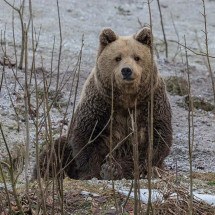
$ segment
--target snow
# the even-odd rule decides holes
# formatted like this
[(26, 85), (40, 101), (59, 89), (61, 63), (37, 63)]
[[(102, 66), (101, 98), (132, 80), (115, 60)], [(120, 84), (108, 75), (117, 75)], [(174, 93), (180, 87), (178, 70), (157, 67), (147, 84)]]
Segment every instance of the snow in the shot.
[[(201, 200), (213, 206), (215, 206), (215, 195), (207, 194), (201, 194), (193, 191), (194, 197), (197, 200)], [(152, 202), (160, 201), (158, 202), (164, 202), (164, 197), (162, 193), (162, 191), (160, 191), (157, 189), (153, 189), (151, 190), (152, 198), (151, 197)], [(147, 189), (140, 189), (140, 199), (142, 202), (147, 204), (149, 196), (149, 190)], [(128, 195), (129, 191), (123, 189), (116, 190), (124, 195)], [(174, 198), (178, 195), (175, 193), (174, 192), (171, 196), (171, 198)], [(130, 197), (134, 198), (134, 192), (131, 192)]]

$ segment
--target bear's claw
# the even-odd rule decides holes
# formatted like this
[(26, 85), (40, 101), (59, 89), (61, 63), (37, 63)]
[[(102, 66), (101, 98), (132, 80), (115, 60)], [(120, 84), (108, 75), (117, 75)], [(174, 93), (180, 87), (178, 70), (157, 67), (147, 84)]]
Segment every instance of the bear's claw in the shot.
[(102, 179), (107, 180), (112, 180), (121, 179), (123, 178), (123, 174), (121, 166), (118, 164), (113, 163), (111, 164), (108, 162), (104, 163), (101, 167), (101, 171), (100, 174)]

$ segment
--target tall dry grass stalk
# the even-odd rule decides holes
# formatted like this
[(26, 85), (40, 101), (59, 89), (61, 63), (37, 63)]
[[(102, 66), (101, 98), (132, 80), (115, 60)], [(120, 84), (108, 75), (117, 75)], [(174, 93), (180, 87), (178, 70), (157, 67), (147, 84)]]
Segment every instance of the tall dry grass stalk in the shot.
[(115, 185), (113, 173), (114, 169), (113, 158), (112, 152), (113, 154), (113, 125), (114, 109), (114, 78), (113, 80), (114, 76), (115, 75), (111, 74), (111, 107), (110, 124), (110, 132), (109, 149), (109, 159), (111, 170), (111, 180), (113, 196), (115, 204), (116, 209), (116, 213), (119, 214), (119, 209), (116, 194), (115, 189)]
[(188, 92), (189, 100), (188, 119), (188, 143), (189, 155), (189, 159), (190, 175), (189, 173), (190, 181), (190, 189), (189, 214), (192, 215), (193, 213), (193, 170), (192, 157), (194, 138), (194, 119), (193, 108), (193, 104), (191, 90), (191, 84), (190, 77), (189, 64), (187, 51), (186, 46), (187, 48), (186, 42), (186, 38), (184, 35), (185, 48), (186, 66), (187, 77), (188, 83)]
[(137, 118), (136, 113), (137, 115), (136, 106), (136, 100), (135, 102), (135, 108), (133, 112), (131, 114), (131, 124), (133, 136), (132, 140), (133, 150), (134, 169), (134, 183), (132, 184), (134, 188), (134, 214), (139, 214), (141, 210), (140, 193), (140, 186), (139, 181), (140, 177), (139, 164), (139, 150), (138, 133), (137, 122)]
[(26, 131), (25, 142), (26, 153), (25, 154), (25, 181), (27, 197), (29, 200), (28, 195), (29, 197), (29, 180), (28, 176), (29, 164), (29, 159), (30, 141), (30, 125), (29, 121), (30, 103), (30, 96), (29, 87), (28, 80), (29, 82), (28, 69), (28, 32), (25, 24), (24, 26), (24, 30), (25, 44), (24, 52), (25, 60), (24, 64), (25, 66), (24, 72), (25, 76), (24, 91), (24, 95), (25, 113), (25, 127)]
[[(153, 214), (152, 195), (152, 181), (151, 183), (152, 177), (152, 165), (153, 153), (154, 135), (154, 128), (153, 124), (154, 120), (154, 94), (153, 87), (154, 89), (153, 82), (154, 84), (153, 75), (151, 75), (150, 84), (151, 91), (150, 94), (150, 102), (148, 106), (149, 116), (149, 121), (148, 119), (149, 126), (148, 124), (149, 132), (149, 138), (148, 157), (148, 169), (147, 174), (149, 195), (148, 200), (147, 210), (146, 214)], [(153, 48), (153, 29), (152, 22), (151, 5), (151, 1), (148, 0), (148, 8), (150, 24), (151, 34), (151, 45), (150, 49), (151, 55), (151, 63), (153, 69), (154, 67), (154, 58), (153, 53), (154, 55)]]

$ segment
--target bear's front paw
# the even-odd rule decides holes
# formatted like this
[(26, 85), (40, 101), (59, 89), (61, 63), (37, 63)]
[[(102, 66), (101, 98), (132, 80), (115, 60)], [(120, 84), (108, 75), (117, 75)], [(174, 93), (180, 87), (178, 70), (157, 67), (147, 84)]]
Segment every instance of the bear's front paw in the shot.
[(101, 167), (101, 171), (100, 174), (102, 178), (102, 179), (107, 180), (115, 180), (119, 179), (118, 180), (123, 178), (123, 176), (122, 167), (118, 164), (113, 163), (111, 164), (108, 162), (104, 163)]

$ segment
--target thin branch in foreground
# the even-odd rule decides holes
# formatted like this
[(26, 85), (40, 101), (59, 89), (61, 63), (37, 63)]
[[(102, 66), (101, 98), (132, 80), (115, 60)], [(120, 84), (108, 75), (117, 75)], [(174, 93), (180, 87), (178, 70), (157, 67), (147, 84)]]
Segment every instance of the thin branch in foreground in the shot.
[(200, 56), (211, 58), (213, 58), (214, 60), (215, 56), (210, 55), (206, 53), (198, 52), (197, 52), (192, 49), (188, 47), (185, 47), (185, 45), (177, 41), (172, 40), (170, 41), (176, 43), (190, 51), (194, 54)]
[(57, 76), (56, 89), (56, 93), (58, 90), (60, 75), (60, 64), (61, 60), (62, 48), (62, 36), (61, 23), (60, 12), (59, 5), (59, 1), (57, 0), (57, 4), (58, 20), (59, 27), (60, 39), (59, 52), (58, 59), (58, 63)]
[[(150, 100), (148, 105), (149, 121), (148, 119), (149, 125), (148, 124), (149, 130), (149, 138), (148, 157), (148, 163), (147, 161), (148, 169), (148, 188), (149, 194), (147, 207), (147, 211), (146, 213), (147, 215), (152, 213), (153, 214), (152, 195), (152, 183), (151, 179), (152, 175), (152, 159), (153, 153), (154, 135), (154, 129), (153, 125), (154, 119), (154, 92), (153, 88), (154, 86), (154, 82), (153, 75), (151, 75), (150, 86), (151, 90), (150, 95)], [(148, 0), (148, 8), (150, 21), (151, 35), (151, 47), (150, 45), (151, 62), (152, 68), (154, 67), (153, 50), (153, 28), (152, 23), (151, 4), (150, 0)]]
[(14, 175), (14, 171), (12, 157), (9, 149), (8, 144), (6, 140), (4, 132), (2, 126), (1, 122), (0, 125), (0, 130), (2, 138), (6, 148), (7, 153), (9, 157), (10, 166), (9, 164), (8, 168), (10, 176), (12, 189), (14, 198), (21, 215), (24, 215), (24, 213), (19, 199), (18, 196), (16, 188), (16, 183)]
[(204, 31), (203, 31), (205, 35), (205, 41), (206, 55), (208, 67), (209, 73), (211, 78), (211, 82), (213, 91), (214, 101), (214, 105), (215, 103), (215, 88), (214, 77), (211, 66), (210, 62), (209, 53), (208, 38), (207, 23), (206, 11), (205, 4), (205, 0), (202, 0), (203, 7), (203, 11), (202, 15), (204, 19)]
[[(9, 191), (7, 187), (7, 185), (4, 173), (3, 172), (2, 164), (0, 161), (0, 175), (4, 185), (6, 196), (8, 203), (9, 210), (9, 214), (12, 214), (12, 207), (10, 202), (12, 202), (10, 200)], [(6, 214), (6, 213), (4, 210), (5, 214)]]
[(30, 126), (29, 119), (30, 101), (29, 87), (28, 80), (28, 31), (26, 27), (26, 25), (24, 25), (24, 33), (25, 43), (24, 47), (25, 67), (25, 74), (24, 82), (25, 80), (24, 91), (24, 95), (25, 113), (25, 118), (26, 136), (26, 140), (25, 145), (26, 149), (25, 158), (25, 172), (26, 192), (28, 200), (30, 200), (29, 195), (29, 180), (28, 176), (29, 160), (30, 141)]
[[(112, 157), (113, 145), (113, 125), (114, 109), (114, 77), (112, 72), (111, 77), (111, 108), (110, 125), (110, 133), (109, 152), (110, 150), (109, 155), (110, 153), (109, 160), (111, 166), (112, 166), (113, 161), (112, 163), (113, 155)], [(113, 179), (113, 168), (111, 167), (111, 182), (114, 200), (116, 209), (116, 213), (118, 214), (119, 213), (119, 209), (118, 207), (116, 195), (115, 188), (115, 183)]]
[(161, 9), (160, 2), (161, 1), (157, 0), (158, 8), (159, 8), (160, 18), (161, 25), (162, 29), (163, 35), (165, 46), (165, 50), (166, 58), (168, 58), (168, 45), (167, 41), (164, 27), (162, 14)]
[[(15, 61), (16, 65), (17, 65), (18, 60), (17, 59), (17, 52), (16, 43), (15, 32), (15, 28), (14, 19), (15, 21), (14, 14), (14, 10), (12, 10), (12, 24), (13, 38), (13, 44), (15, 57)], [(18, 74), (18, 70), (17, 66), (15, 68), (16, 69), (15, 76), (14, 93), (16, 90), (17, 83), (16, 79)]]
[(1, 41), (0, 45), (1, 43), (1, 47), (3, 54), (3, 59), (2, 66), (3, 64), (3, 69), (1, 77), (0, 86), (0, 93), (3, 85), (3, 82), (5, 70), (5, 59), (7, 55), (6, 52), (6, 35), (5, 37), (6, 30), (6, 26), (5, 24), (4, 37), (4, 42), (3, 39), (2, 30), (1, 33)]
[[(192, 165), (192, 153), (193, 149), (194, 135), (193, 115), (193, 104), (191, 94), (191, 87), (190, 80), (189, 67), (188, 56), (186, 48), (185, 49), (186, 63), (186, 67), (188, 82), (188, 90), (189, 102), (188, 119), (188, 140), (189, 156), (190, 174), (190, 192), (189, 211), (190, 215), (194, 214), (193, 213), (193, 188)], [(186, 46), (186, 39), (184, 35), (185, 48)], [(192, 128), (192, 138), (191, 135), (191, 126)]]
[(132, 140), (133, 152), (134, 171), (134, 214), (138, 214), (139, 211), (140, 213), (140, 205), (139, 184), (139, 178), (140, 174), (139, 169), (139, 149), (138, 134), (137, 125), (137, 121), (136, 112), (137, 114), (136, 107), (136, 99), (135, 101), (135, 111), (130, 114), (131, 120), (131, 124), (133, 136)]
[(20, 60), (18, 68), (21, 69), (23, 68), (24, 53), (25, 41), (25, 32), (24, 25), (23, 16), (24, 8), (23, 10), (24, 6), (24, 2), (23, 0), (20, 6), (20, 8), (18, 8), (13, 5), (6, 0), (2, 0), (14, 10), (18, 13), (21, 25), (22, 37), (22, 42), (21, 49)]
[[(174, 14), (170, 13), (171, 14), (171, 18), (174, 29), (177, 37), (177, 42), (179, 43), (180, 40), (178, 31), (175, 24), (173, 17), (173, 15)], [(181, 49), (180, 45), (178, 44), (177, 43), (177, 47), (174, 57), (173, 56), (172, 61), (174, 61), (177, 55), (180, 53)]]

